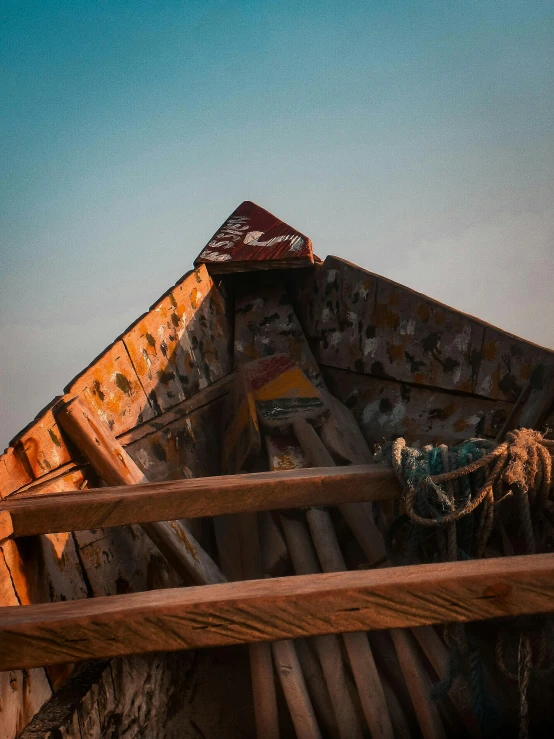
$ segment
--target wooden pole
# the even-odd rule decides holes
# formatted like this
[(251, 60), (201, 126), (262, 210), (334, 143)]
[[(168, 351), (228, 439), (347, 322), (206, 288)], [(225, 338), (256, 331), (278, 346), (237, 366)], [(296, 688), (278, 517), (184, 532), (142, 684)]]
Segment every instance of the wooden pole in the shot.
[[(56, 413), (56, 419), (64, 431), (81, 452), (85, 455), (96, 472), (109, 485), (130, 485), (148, 483), (147, 479), (113, 435), (106, 424), (79, 398), (74, 398), (60, 407)], [(195, 584), (213, 584), (227, 580), (213, 561), (180, 521), (161, 521), (142, 525), (144, 530), (178, 574)]]
[[(429, 679), (424, 671), (420, 658), (415, 649), (410, 637), (400, 631), (393, 635), (393, 641), (405, 680), (413, 703), (424, 739), (444, 739), (445, 734), (437, 707), (429, 698), (428, 684)], [(329, 466), (333, 463), (333, 459), (313, 427), (305, 421), (297, 421), (295, 425), (295, 434), (309, 458), (314, 464)], [(364, 521), (368, 528), (360, 544), (371, 547), (371, 562), (379, 558), (384, 553), (384, 544), (382, 536), (374, 523), (370, 524), (368, 515)], [(341, 564), (342, 556), (338, 550), (338, 557), (329, 558), (329, 541), (327, 537), (327, 551), (322, 536), (318, 535), (317, 541), (323, 541), (321, 556), (328, 562), (328, 566)], [(349, 518), (356, 518), (357, 508), (351, 506), (346, 512)], [(330, 522), (326, 525), (327, 529), (332, 528)], [(382, 701), (386, 701), (381, 689)], [(348, 430), (344, 428), (344, 434), (347, 435)], [(316, 515), (312, 513), (311, 518), (315, 519)], [(366, 681), (372, 680), (368, 675)], [(321, 526), (321, 515), (318, 522)]]
[[(230, 580), (257, 579), (261, 577), (260, 557), (256, 513), (219, 517), (214, 520), (217, 546), (223, 571)], [(279, 720), (271, 651), (271, 646), (266, 643), (252, 643), (248, 645), (250, 664), (256, 733), (257, 739), (279, 739)]]
[[(315, 643), (332, 704), (339, 732), (341, 739), (352, 739), (363, 736), (354, 705), (348, 690), (338, 637), (331, 635), (316, 637)], [(314, 574), (320, 571), (316, 555), (306, 526), (302, 521), (291, 519), (281, 514), (281, 521), (295, 571), (298, 575)]]

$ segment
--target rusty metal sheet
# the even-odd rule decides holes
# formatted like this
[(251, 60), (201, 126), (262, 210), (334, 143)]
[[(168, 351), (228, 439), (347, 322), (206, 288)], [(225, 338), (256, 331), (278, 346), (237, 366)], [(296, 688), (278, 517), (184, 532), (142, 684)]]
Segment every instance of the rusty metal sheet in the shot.
[(322, 267), (316, 268), (314, 280), (306, 279), (298, 302), (303, 306), (301, 315), (309, 335), (315, 342), (314, 350), (320, 363), (371, 375), (413, 383), (471, 392), (477, 375), (484, 329), (483, 325), (467, 316), (387, 279), (379, 277), (336, 257), (328, 257)]
[(548, 350), (491, 327), (487, 327), (481, 349), (480, 364), (475, 383), (474, 390), (477, 394), (489, 397), (514, 401), (535, 372), (540, 370), (540, 366), (547, 367), (554, 367), (554, 352)]
[(0, 498), (6, 497), (31, 482), (31, 478), (19, 456), (13, 447), (9, 447), (0, 458)]
[(87, 402), (96, 409), (115, 435), (124, 433), (135, 426), (153, 417), (154, 413), (137, 376), (123, 342), (119, 340), (111, 346), (65, 389), (66, 393), (73, 395), (83, 394)]
[(251, 201), (244, 201), (233, 213), (220, 228), (194, 262), (195, 266), (206, 264), (210, 273), (216, 274), (264, 269), (287, 268), (308, 266), (315, 262), (310, 239)]
[(24, 454), (30, 469), (35, 478), (39, 478), (44, 475), (71, 461), (73, 456), (67, 446), (61, 431), (54, 418), (52, 408), (62, 399), (58, 397), (53, 400), (39, 415), (35, 421), (27, 427), (10, 442), (15, 447), (18, 454)]
[(475, 436), (494, 438), (504, 423), (511, 409), (510, 403), (420, 387), (332, 368), (324, 368), (324, 374), (331, 392), (352, 411), (369, 445), (381, 444), (401, 436), (410, 444), (414, 443), (453, 444)]
[(235, 367), (239, 367), (250, 361), (275, 354), (282, 353), (286, 354), (296, 361), (311, 381), (318, 386), (322, 385), (321, 373), (284, 288), (279, 285), (256, 292), (236, 297), (235, 312), (234, 357)]
[(187, 276), (156, 304), (154, 308), (125, 333), (122, 338), (144, 389), (157, 415), (162, 413), (228, 373), (231, 367), (230, 336), (224, 298), (209, 276), (206, 267), (202, 266)]

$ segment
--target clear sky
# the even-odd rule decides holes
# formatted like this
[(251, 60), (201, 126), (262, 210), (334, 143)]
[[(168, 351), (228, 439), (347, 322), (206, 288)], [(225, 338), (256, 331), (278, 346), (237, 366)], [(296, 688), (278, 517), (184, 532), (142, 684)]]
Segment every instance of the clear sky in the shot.
[(219, 225), (243, 199), (252, 199), (312, 237), (317, 255), (337, 254), (540, 344), (554, 348), (554, 4), (552, 0), (316, 1), (184, 0), (3, 0), (0, 21), (0, 441), (1, 447), (133, 320), (185, 271)]

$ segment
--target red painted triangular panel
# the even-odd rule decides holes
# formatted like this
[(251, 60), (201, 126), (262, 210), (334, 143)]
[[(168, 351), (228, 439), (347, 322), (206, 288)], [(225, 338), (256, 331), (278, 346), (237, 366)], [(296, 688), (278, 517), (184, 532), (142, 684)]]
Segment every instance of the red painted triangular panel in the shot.
[(264, 269), (302, 267), (313, 264), (314, 258), (310, 239), (251, 201), (245, 201), (237, 208), (216, 233), (195, 261), (195, 266), (205, 264), (209, 272), (214, 274)]

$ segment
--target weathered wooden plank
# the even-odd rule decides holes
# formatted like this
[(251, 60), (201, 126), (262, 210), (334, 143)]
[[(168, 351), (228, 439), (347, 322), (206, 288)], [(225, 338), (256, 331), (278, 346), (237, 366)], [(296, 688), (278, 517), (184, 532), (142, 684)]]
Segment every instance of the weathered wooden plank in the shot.
[(183, 417), (177, 417), (175, 421), (165, 425), (160, 429), (140, 438), (128, 445), (127, 452), (148, 479), (159, 481), (192, 477), (200, 477), (220, 473), (220, 431), (223, 399), (221, 395), (208, 405), (204, 405)]
[(115, 435), (125, 433), (135, 426), (153, 417), (154, 413), (137, 376), (123, 341), (118, 340), (113, 344), (84, 371), (65, 388), (65, 392), (72, 395), (83, 395), (89, 404), (96, 409)]
[(0, 498), (6, 497), (21, 488), (30, 483), (32, 479), (20, 458), (13, 447), (9, 447), (0, 458)]
[(318, 361), (326, 364), (364, 371), (363, 358), (371, 352), (375, 345), (375, 330), (372, 322), (378, 281), (378, 277), (347, 262), (329, 256), (322, 265), (316, 265), (315, 269), (301, 277), (295, 306), (301, 323)]
[(7, 670), (117, 655), (275, 640), (320, 634), (398, 628), (449, 622), (463, 622), (508, 616), (552, 612), (554, 608), (554, 554), (400, 567), (389, 569), (323, 574), (156, 591), (69, 602), (0, 609), (0, 670)]
[[(200, 409), (226, 396), (234, 375), (232, 373), (212, 385), (197, 393), (193, 397), (170, 409), (162, 415), (142, 424), (119, 436), (118, 440), (144, 472), (149, 464), (149, 476), (155, 479), (171, 479), (183, 476), (185, 466), (192, 470), (195, 476), (220, 473), (219, 458), (216, 450), (212, 452), (205, 446), (208, 440), (213, 449), (213, 443), (218, 444), (218, 435), (215, 431), (220, 426), (219, 407), (213, 409), (213, 413), (193, 415), (193, 411)], [(64, 490), (81, 488), (88, 480), (88, 488), (97, 478), (89, 465), (78, 466), (74, 463), (69, 463), (16, 490), (16, 495), (35, 495), (57, 491), (61, 485)], [(165, 437), (173, 439), (173, 444), (178, 445), (185, 439), (189, 440), (181, 447), (181, 465), (172, 469), (168, 463), (169, 457), (165, 462), (155, 444), (159, 439), (154, 435), (165, 429)]]
[(300, 267), (309, 266), (314, 262), (311, 240), (253, 202), (244, 201), (233, 213), (220, 228), (194, 262), (195, 266), (205, 264), (211, 274), (267, 269)]
[(283, 286), (273, 286), (256, 293), (246, 293), (236, 298), (235, 314), (234, 355), (235, 366), (240, 367), (250, 361), (275, 354), (285, 353), (300, 366), (310, 380), (319, 387), (322, 383), (320, 372), (291, 304), (286, 291)]
[(229, 373), (231, 369), (230, 338), (225, 303), (222, 295), (208, 274), (205, 267), (200, 267), (188, 275), (155, 305), (153, 309), (128, 330), (122, 337), (147, 396), (158, 415)]
[(392, 499), (399, 495), (400, 489), (393, 470), (383, 465), (372, 464), (346, 467), (316, 468), (200, 478), (140, 484), (129, 486), (56, 493), (30, 498), (17, 497), (0, 503), (0, 510), (10, 512), (15, 536), (27, 536), (50, 531), (67, 531), (119, 526), (132, 523), (211, 516), (314, 505), (328, 505), (347, 502)]
[(351, 409), (369, 445), (381, 444), (402, 435), (410, 445), (415, 442), (439, 444), (453, 444), (475, 436), (494, 438), (506, 420), (512, 406), (504, 401), (496, 401), (424, 388), (328, 367), (322, 367), (325, 378), (333, 394)]
[(35, 420), (24, 429), (10, 442), (18, 452), (23, 454), (28, 462), (28, 466), (35, 478), (39, 478), (44, 475), (71, 461), (72, 457), (61, 431), (54, 418), (52, 408), (62, 399), (58, 396), (39, 414)]
[(15, 493), (13, 497), (27, 497), (62, 491), (83, 489), (87, 487), (98, 487), (101, 483), (98, 477), (88, 465), (82, 465), (78, 466), (71, 463), (40, 478), (31, 485), (23, 488)]
[(554, 366), (554, 353), (524, 340), (489, 326), (485, 330), (481, 352), (479, 370), (476, 376), (474, 387), (474, 393), (485, 396), (514, 402), (533, 374)]
[(301, 321), (312, 344), (316, 357), (320, 363), (371, 375), (413, 383), (471, 392), (478, 368), (484, 328), (480, 322), (396, 283), (371, 273), (336, 257), (328, 257), (322, 267), (316, 267), (314, 278), (306, 276), (297, 302)]
[[(0, 672), (0, 739), (13, 739), (18, 736), (39, 709), (51, 697), (51, 690), (44, 669), (39, 667), (29, 670), (14, 670), (7, 672)], [(8, 567), (5, 560), (3, 552), (0, 548), (0, 605), (4, 611), (14, 607), (19, 608), (20, 601), (17, 596)]]
[[(57, 418), (67, 434), (87, 458), (92, 466), (107, 484), (120, 485), (148, 484), (148, 480), (112, 434), (106, 424), (80, 399), (74, 398), (57, 410)], [(191, 580), (198, 585), (225, 581), (217, 566), (184, 525), (177, 521), (159, 521), (142, 524), (142, 528), (166, 559), (180, 576)]]
[(159, 431), (165, 427), (181, 420), (184, 424), (184, 418), (200, 408), (209, 405), (214, 401), (224, 397), (228, 394), (235, 377), (234, 373), (230, 373), (176, 405), (169, 409), (161, 415), (132, 429), (126, 433), (118, 436), (118, 441), (130, 451), (135, 443), (139, 441), (144, 437)]

